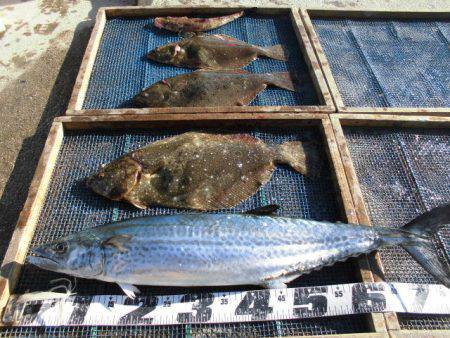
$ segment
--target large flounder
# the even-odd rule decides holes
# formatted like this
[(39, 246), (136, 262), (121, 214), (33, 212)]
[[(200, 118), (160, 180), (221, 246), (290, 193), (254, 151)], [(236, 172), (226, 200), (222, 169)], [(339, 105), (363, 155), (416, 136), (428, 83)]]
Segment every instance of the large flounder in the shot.
[(278, 45), (266, 47), (262, 47), (248, 44), (244, 42), (225, 35), (199, 35), (161, 46), (148, 53), (147, 57), (154, 61), (180, 67), (193, 68), (226, 69), (235, 69), (244, 67), (261, 56), (285, 61), (286, 59), (282, 46)]
[(289, 165), (295, 170), (306, 175), (314, 175), (319, 169), (320, 161), (314, 146), (297, 141), (287, 142), (279, 145), (269, 146), (262, 141), (247, 134), (214, 134), (190, 132), (161, 140), (127, 154), (103, 167), (98, 172), (87, 179), (87, 185), (99, 194), (113, 200), (126, 201), (141, 209), (154, 205), (201, 210), (214, 210), (232, 207), (251, 196), (264, 184), (269, 180), (275, 168), (275, 163), (284, 163)]
[(227, 106), (242, 106), (247, 105), (262, 91), (269, 85), (276, 86), (291, 91), (295, 91), (294, 84), (288, 72), (254, 74), (241, 70), (216, 70), (212, 71), (198, 70), (191, 73), (176, 76), (159, 81), (144, 90), (134, 97), (134, 103), (140, 106), (147, 107), (204, 107)]

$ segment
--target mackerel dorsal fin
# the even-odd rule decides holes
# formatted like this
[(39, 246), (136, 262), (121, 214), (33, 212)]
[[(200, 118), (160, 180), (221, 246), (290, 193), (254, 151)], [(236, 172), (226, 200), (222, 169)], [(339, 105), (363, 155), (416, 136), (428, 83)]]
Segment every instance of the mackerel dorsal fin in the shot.
[(269, 204), (271, 205), (267, 205), (253, 209), (246, 211), (245, 214), (262, 215), (269, 215), (273, 214), (279, 209), (279, 205), (273, 204)]
[(124, 246), (124, 244), (130, 241), (131, 237), (131, 235), (127, 235), (123, 234), (121, 235), (116, 235), (111, 237), (107, 239), (102, 242), (102, 246), (110, 246), (115, 248), (120, 251), (119, 252), (123, 253), (127, 251), (127, 250)]

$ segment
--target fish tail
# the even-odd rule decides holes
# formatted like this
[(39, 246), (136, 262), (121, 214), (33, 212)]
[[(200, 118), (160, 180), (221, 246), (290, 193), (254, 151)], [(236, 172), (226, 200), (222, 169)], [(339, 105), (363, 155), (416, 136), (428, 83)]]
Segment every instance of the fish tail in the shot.
[(322, 162), (318, 149), (312, 142), (288, 141), (274, 147), (275, 158), (275, 162), (288, 165), (301, 174), (312, 177), (318, 176), (321, 170)]
[(282, 46), (283, 45), (273, 45), (275, 46), (264, 47), (260, 48), (260, 52), (262, 56), (266, 56), (265, 57), (283, 61), (286, 61), (287, 59), (285, 52)]
[(402, 236), (403, 240), (399, 244), (403, 248), (428, 272), (438, 281), (450, 289), (450, 265), (446, 262), (442, 262), (439, 257), (432, 242), (432, 237), (444, 226), (450, 224), (450, 203), (433, 209), (419, 216), (399, 229), (395, 229), (396, 235), (392, 230), (391, 241), (387, 235), (384, 241), (393, 245), (392, 240), (396, 242), (395, 236)]
[(275, 73), (267, 73), (263, 75), (266, 80), (268, 84), (292, 91), (296, 91), (295, 89), (294, 82), (289, 72), (279, 72)]

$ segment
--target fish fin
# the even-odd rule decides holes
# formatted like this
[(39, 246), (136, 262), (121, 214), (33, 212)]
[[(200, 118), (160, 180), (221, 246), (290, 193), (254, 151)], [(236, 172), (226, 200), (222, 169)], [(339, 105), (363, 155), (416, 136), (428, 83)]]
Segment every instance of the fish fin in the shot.
[(279, 72), (275, 73), (270, 73), (262, 74), (262, 75), (267, 82), (268, 84), (285, 89), (291, 91), (296, 91), (293, 79), (290, 73), (288, 72)]
[(203, 35), (202, 33), (192, 32), (186, 32), (180, 31), (178, 35), (184, 39), (189, 39), (194, 37)]
[(409, 234), (410, 240), (400, 244), (418, 263), (438, 281), (443, 284), (450, 289), (450, 267), (448, 263), (441, 261), (432, 242), (432, 238), (437, 232), (440, 229), (446, 225), (450, 224), (450, 203), (436, 208), (419, 216), (404, 226), (400, 229)]
[(233, 37), (227, 35), (221, 34), (214, 34), (213, 36), (223, 40), (233, 41), (240, 42), (242, 43), (243, 42)]
[(245, 106), (249, 104), (250, 102), (254, 100), (259, 93), (267, 88), (267, 85), (265, 84), (261, 84), (261, 86), (255, 90), (254, 91), (250, 91), (247, 95), (242, 94), (244, 95), (236, 102), (236, 105), (241, 106)]
[(138, 200), (134, 195), (128, 194), (123, 197), (123, 201), (124, 200), (128, 202), (137, 208), (142, 209), (147, 209), (148, 207), (149, 206), (145, 204)]
[(214, 72), (219, 73), (238, 74), (249, 74), (249, 72), (245, 70), (241, 69), (218, 69), (211, 67), (207, 67), (199, 69), (198, 69), (193, 72), (193, 73), (200, 72)]
[(271, 279), (263, 282), (261, 285), (266, 288), (271, 289), (282, 289), (287, 288), (287, 286), (284, 279)]
[(264, 47), (260, 47), (259, 50), (262, 56), (282, 61), (286, 61), (287, 57), (282, 45), (273, 45), (275, 46)]
[(136, 298), (136, 294), (140, 294), (140, 290), (135, 286), (131, 284), (121, 283), (117, 283), (119, 287), (120, 287), (127, 297), (131, 299), (135, 299)]
[(298, 172), (304, 175), (312, 177), (318, 176), (321, 170), (322, 161), (318, 150), (316, 146), (314, 146), (312, 142), (288, 141), (274, 147), (275, 153), (275, 162), (289, 165)]
[(249, 210), (245, 212), (245, 214), (262, 215), (269, 215), (274, 213), (278, 210), (280, 206), (275, 204), (269, 204), (271, 205), (267, 205)]
[(102, 242), (102, 246), (110, 246), (114, 247), (120, 251), (122, 253), (127, 252), (127, 249), (123, 246), (124, 242), (129, 242), (132, 236), (131, 235), (127, 235), (123, 234), (125, 235), (116, 235), (109, 238)]

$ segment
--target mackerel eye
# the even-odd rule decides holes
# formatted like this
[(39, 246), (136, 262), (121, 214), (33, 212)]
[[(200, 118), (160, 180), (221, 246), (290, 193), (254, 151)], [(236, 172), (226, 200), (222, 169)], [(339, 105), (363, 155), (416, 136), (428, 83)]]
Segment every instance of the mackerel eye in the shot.
[(56, 253), (58, 253), (62, 254), (66, 252), (68, 247), (66, 242), (59, 242), (61, 243), (57, 243), (53, 248)]

